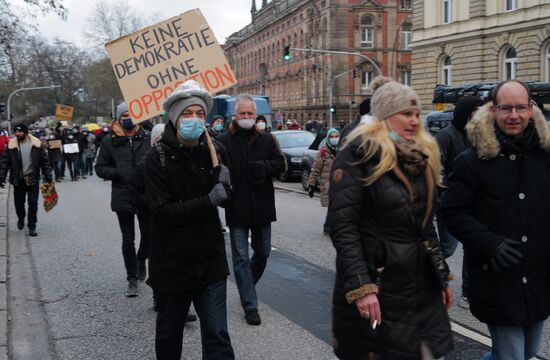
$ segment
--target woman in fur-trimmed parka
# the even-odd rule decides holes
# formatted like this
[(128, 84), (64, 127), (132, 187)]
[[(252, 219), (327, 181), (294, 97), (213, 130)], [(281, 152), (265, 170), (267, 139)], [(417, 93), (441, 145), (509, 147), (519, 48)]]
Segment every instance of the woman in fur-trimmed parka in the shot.
[(417, 360), (426, 356), (441, 357), (452, 349), (453, 345), (447, 309), (453, 299), (448, 283), (449, 270), (442, 256), (433, 223), (433, 216), (437, 194), (435, 185), (440, 182), (439, 154), (436, 142), (424, 130), (419, 119), (420, 101), (413, 89), (383, 77), (373, 80), (372, 110), (375, 120), (369, 124), (354, 130), (333, 164), (330, 186), (331, 239), (337, 251), (336, 267), (337, 271), (333, 299), (333, 344), (336, 355), (341, 359), (357, 360), (370, 359), (369, 353), (377, 353), (382, 359)]

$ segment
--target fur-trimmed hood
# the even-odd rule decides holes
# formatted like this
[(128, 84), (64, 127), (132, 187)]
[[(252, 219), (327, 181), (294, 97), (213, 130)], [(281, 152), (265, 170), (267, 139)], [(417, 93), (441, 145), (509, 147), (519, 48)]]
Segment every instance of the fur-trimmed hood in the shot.
[[(27, 136), (30, 140), (33, 146), (39, 148), (39, 150), (42, 146), (42, 145), (41, 141), (37, 138), (30, 134), (27, 135)], [(12, 150), (13, 149), (17, 149), (18, 147), (18, 141), (17, 137), (15, 137), (11, 139), (8, 144), (8, 149)]]
[[(490, 110), (492, 102), (488, 102), (478, 110), (472, 120), (467, 124), (466, 129), (469, 141), (476, 150), (479, 159), (489, 159), (497, 157), (501, 150), (501, 145), (497, 138), (494, 127), (495, 120)], [(539, 108), (533, 104), (532, 119), (539, 138), (540, 147), (545, 150), (550, 150), (550, 130), (544, 116)]]

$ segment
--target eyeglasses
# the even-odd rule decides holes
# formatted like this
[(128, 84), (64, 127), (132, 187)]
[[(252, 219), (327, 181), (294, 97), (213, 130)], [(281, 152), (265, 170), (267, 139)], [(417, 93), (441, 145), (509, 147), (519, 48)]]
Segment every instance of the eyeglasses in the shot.
[(512, 113), (513, 109), (515, 109), (517, 114), (521, 114), (525, 113), (531, 108), (531, 104), (519, 104), (517, 105), (498, 105), (497, 108), (502, 114), (508, 115)]

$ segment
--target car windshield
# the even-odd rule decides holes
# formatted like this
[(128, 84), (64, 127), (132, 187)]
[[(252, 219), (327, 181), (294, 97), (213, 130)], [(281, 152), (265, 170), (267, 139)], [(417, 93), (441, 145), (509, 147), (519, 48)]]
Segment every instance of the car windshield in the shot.
[(275, 134), (280, 144), (281, 148), (304, 147), (308, 147), (313, 141), (315, 137), (312, 133), (304, 131), (297, 131), (284, 133)]

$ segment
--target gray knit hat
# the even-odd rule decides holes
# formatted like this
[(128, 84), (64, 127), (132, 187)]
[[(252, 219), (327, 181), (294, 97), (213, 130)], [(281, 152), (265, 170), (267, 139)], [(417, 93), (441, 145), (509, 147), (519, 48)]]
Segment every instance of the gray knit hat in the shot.
[(116, 111), (117, 120), (121, 120), (120, 119), (123, 113), (128, 111), (128, 106), (126, 102), (121, 102), (117, 107), (117, 113)]
[(390, 116), (405, 110), (414, 109), (421, 111), (421, 106), (420, 99), (416, 92), (410, 87), (392, 80), (387, 77), (379, 76), (374, 79), (370, 85), (373, 91), (373, 94), (371, 98), (371, 114), (380, 121), (387, 119)]
[(169, 119), (175, 126), (178, 119), (182, 112), (188, 107), (192, 105), (198, 105), (202, 107), (207, 114), (213, 107), (213, 100), (212, 95), (197, 82), (193, 80), (187, 80), (181, 85), (164, 101), (163, 106), (164, 109), (168, 114)]
[(161, 124), (156, 124), (151, 131), (151, 135), (150, 137), (151, 143), (151, 147), (153, 147), (159, 139), (156, 138), (160, 136), (158, 135), (162, 135), (164, 131), (165, 124), (159, 123)]

